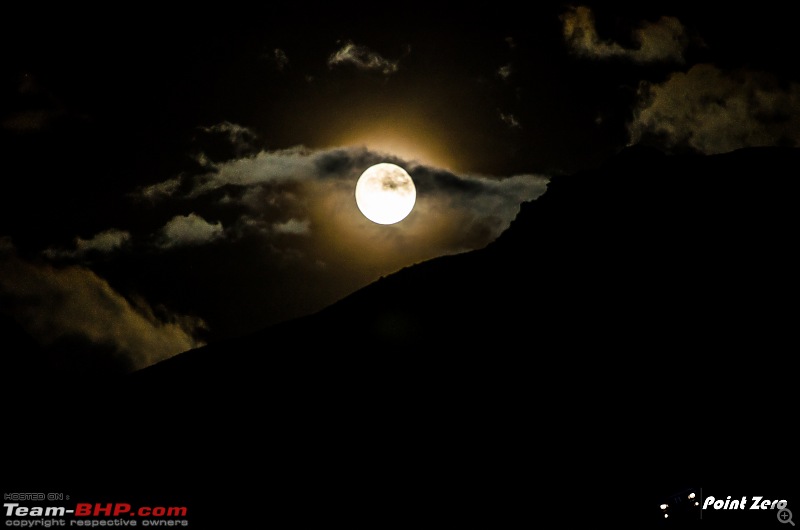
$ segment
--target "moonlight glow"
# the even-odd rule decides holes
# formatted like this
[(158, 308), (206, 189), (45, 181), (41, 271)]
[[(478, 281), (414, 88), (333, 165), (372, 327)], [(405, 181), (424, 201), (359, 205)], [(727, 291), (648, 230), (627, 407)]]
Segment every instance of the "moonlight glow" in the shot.
[(402, 168), (396, 165), (388, 163), (380, 163), (369, 168), (361, 175), (356, 185), (355, 192), (356, 203), (361, 212), (370, 220), (379, 224), (394, 224), (404, 219), (410, 213), (414, 206), (416, 198), (416, 191), (413, 181), (408, 173)]

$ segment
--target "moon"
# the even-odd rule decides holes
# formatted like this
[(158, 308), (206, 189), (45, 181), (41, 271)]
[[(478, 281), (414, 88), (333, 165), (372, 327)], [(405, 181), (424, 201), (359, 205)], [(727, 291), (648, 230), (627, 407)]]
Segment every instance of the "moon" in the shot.
[(366, 218), (378, 224), (386, 225), (395, 224), (408, 216), (414, 207), (416, 200), (416, 189), (413, 181), (409, 174), (401, 167), (390, 163), (379, 163), (368, 168), (358, 179), (355, 190), (355, 197), (358, 208)]

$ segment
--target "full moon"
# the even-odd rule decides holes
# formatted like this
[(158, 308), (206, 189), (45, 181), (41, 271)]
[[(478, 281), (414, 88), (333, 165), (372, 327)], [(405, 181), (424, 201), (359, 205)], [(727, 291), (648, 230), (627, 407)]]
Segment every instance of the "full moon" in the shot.
[(411, 177), (402, 167), (389, 163), (379, 163), (368, 168), (358, 179), (355, 190), (355, 198), (358, 207), (365, 217), (378, 224), (388, 225), (397, 223), (407, 217), (414, 207), (416, 199), (416, 189)]

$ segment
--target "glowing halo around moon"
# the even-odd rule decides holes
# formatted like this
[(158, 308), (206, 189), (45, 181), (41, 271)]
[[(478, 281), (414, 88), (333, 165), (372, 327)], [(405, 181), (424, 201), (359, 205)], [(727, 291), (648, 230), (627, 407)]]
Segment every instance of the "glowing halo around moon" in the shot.
[(386, 225), (395, 224), (408, 216), (414, 207), (416, 200), (416, 189), (411, 176), (402, 168), (392, 163), (379, 163), (368, 168), (358, 179), (355, 190), (355, 197), (358, 208), (368, 219), (378, 224)]

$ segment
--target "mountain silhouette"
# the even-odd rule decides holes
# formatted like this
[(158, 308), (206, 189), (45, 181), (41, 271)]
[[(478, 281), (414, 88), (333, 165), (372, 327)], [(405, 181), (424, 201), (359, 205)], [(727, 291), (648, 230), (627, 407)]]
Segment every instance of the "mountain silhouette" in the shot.
[[(796, 423), (796, 388), (791, 367), (796, 348), (797, 201), (800, 149), (752, 148), (714, 156), (672, 155), (634, 145), (598, 168), (552, 178), (544, 195), (524, 204), (507, 230), (485, 248), (415, 264), (376, 281), (319, 312), (269, 327), (257, 333), (191, 350), (74, 398), (65, 408), (91, 421), (85, 432), (70, 435), (69, 448), (82, 462), (113, 450), (125, 455), (128, 471), (162, 478), (167, 467), (172, 478), (199, 488), (197, 518), (238, 527), (269, 520), (269, 509), (293, 520), (293, 527), (332, 521), (357, 525), (470, 523), (495, 526), (546, 522), (550, 527), (579, 528), (605, 520), (620, 526), (656, 527), (655, 501), (689, 484), (749, 480), (753, 490), (781, 475), (781, 470), (764, 462), (765, 455), (778, 455), (788, 465), (796, 458), (784, 422)], [(92, 469), (111, 484), (116, 474), (98, 463)], [(235, 489), (247, 475), (264, 489)], [(222, 510), (226, 502), (246, 506), (243, 513)], [(63, 428), (77, 417), (66, 414)]]

